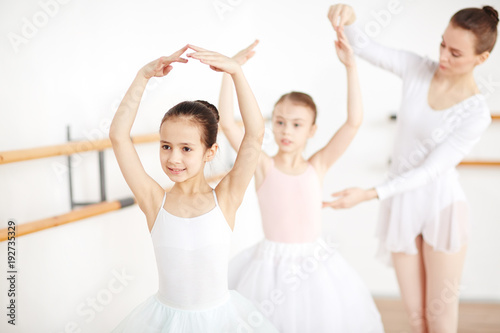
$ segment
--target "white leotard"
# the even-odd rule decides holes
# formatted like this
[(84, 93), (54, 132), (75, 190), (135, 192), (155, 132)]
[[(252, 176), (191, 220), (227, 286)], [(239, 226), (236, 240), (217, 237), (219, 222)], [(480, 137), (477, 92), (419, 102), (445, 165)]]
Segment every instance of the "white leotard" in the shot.
[(183, 218), (175, 216), (166, 211), (164, 207), (166, 193), (151, 233), (157, 263), (159, 279), (159, 286), (158, 297), (160, 301), (175, 308), (186, 309), (203, 309), (221, 304), (228, 299), (227, 267), (230, 244), (231, 230), (218, 204), (214, 190), (215, 208), (200, 216), (192, 218)]

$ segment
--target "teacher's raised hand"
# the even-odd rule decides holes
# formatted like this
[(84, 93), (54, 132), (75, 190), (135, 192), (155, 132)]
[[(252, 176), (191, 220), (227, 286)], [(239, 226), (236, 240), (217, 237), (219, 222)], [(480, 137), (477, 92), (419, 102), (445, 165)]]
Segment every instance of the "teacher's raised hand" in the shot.
[(328, 17), (335, 31), (342, 29), (344, 25), (350, 25), (356, 20), (356, 16), (354, 11), (352, 7), (348, 5), (344, 4), (337, 4), (330, 6), (328, 13)]

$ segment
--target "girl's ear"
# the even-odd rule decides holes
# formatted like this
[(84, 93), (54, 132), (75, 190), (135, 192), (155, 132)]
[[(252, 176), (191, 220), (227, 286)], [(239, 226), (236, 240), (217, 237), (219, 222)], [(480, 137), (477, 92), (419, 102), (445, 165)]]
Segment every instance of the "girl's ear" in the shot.
[(315, 124), (314, 123), (311, 127), (309, 135), (309, 138), (312, 138), (314, 135), (317, 129), (317, 125)]
[(205, 157), (204, 161), (207, 162), (208, 162), (212, 161), (216, 154), (218, 149), (218, 145), (219, 144), (215, 143), (211, 146), (213, 147), (208, 148), (205, 153)]

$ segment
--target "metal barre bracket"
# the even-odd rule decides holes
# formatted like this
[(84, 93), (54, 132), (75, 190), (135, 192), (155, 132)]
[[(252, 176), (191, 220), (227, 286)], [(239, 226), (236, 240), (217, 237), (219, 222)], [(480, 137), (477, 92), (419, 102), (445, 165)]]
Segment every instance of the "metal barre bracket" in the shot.
[[(100, 191), (100, 202), (75, 202), (73, 198), (72, 170), (72, 161), (71, 159), (72, 155), (67, 155), (68, 166), (69, 188), (70, 205), (72, 210), (77, 206), (85, 206), (89, 205), (103, 202), (107, 200), (106, 193), (105, 175), (104, 162), (104, 153), (103, 149), (98, 151), (99, 167)], [(70, 127), (68, 124), (67, 129), (67, 141), (69, 142), (73, 141), (71, 139)]]

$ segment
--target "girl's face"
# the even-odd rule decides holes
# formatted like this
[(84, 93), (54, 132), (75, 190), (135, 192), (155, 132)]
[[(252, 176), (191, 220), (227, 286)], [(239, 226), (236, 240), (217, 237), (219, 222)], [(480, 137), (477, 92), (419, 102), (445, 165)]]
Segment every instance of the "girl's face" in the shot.
[(205, 162), (212, 160), (217, 150), (217, 145), (215, 144), (208, 150), (201, 141), (200, 128), (192, 121), (179, 117), (166, 120), (162, 125), (160, 131), (160, 159), (163, 170), (173, 182), (182, 182), (203, 173)]
[(285, 100), (277, 105), (274, 110), (272, 118), (273, 132), (275, 140), (279, 147), (280, 151), (289, 152), (301, 151), (304, 150), (307, 140), (313, 136), (317, 127), (313, 122), (313, 111), (308, 107)]
[(461, 75), (471, 73), (475, 66), (480, 64), (486, 60), (490, 52), (485, 52), (479, 55), (476, 54), (475, 50), (476, 36), (470, 31), (457, 27), (450, 23), (446, 29), (442, 37), (442, 42), (440, 46), (439, 70), (442, 75)]

